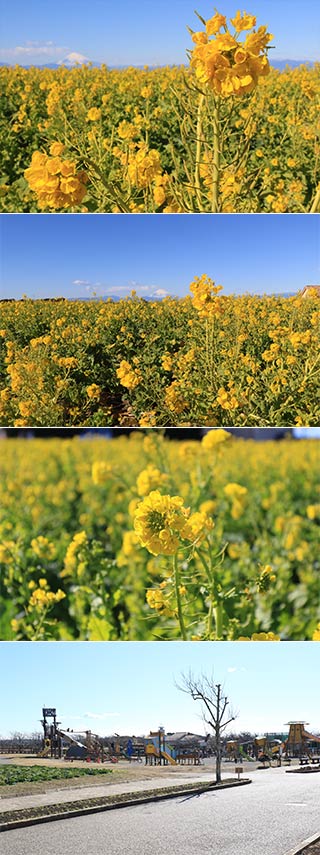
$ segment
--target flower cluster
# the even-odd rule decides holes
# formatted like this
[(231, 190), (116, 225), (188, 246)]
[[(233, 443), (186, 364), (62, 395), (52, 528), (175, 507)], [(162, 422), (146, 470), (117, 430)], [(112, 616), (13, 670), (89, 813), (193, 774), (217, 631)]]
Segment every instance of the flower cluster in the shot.
[(51, 591), (45, 578), (40, 578), (38, 587), (35, 586), (35, 583), (30, 583), (34, 589), (29, 600), (28, 611), (32, 611), (34, 609), (41, 611), (59, 602), (67, 595), (60, 589), (55, 593)]
[(54, 544), (48, 540), (49, 539), (40, 535), (38, 537), (31, 540), (31, 547), (33, 551), (34, 555), (43, 560), (52, 560), (55, 556), (56, 550)]
[(162, 472), (156, 467), (152, 464), (149, 464), (146, 469), (142, 470), (139, 474), (137, 481), (137, 492), (139, 496), (144, 496), (148, 495), (151, 491), (157, 488), (168, 480), (168, 475)]
[(134, 519), (134, 529), (142, 546), (146, 547), (153, 555), (175, 555), (181, 545), (187, 546), (183, 541), (188, 541), (194, 544), (200, 542), (207, 536), (214, 526), (213, 520), (204, 512), (196, 512), (190, 515), (190, 509), (184, 507), (183, 498), (179, 496), (162, 495), (159, 490), (153, 490), (136, 508)]
[(241, 641), (281, 641), (280, 636), (272, 632), (262, 632), (260, 633), (253, 633), (252, 636), (241, 636), (236, 640)]
[(180, 538), (185, 538), (186, 524), (191, 511), (183, 506), (183, 499), (178, 496), (163, 495), (158, 491), (152, 491), (137, 507), (134, 519), (134, 529), (138, 536), (141, 545), (146, 547), (153, 555), (163, 554), (168, 555), (174, 555), (178, 550), (180, 543)]
[(95, 485), (104, 484), (109, 480), (112, 473), (112, 467), (105, 461), (95, 461), (92, 466), (92, 480)]
[[(162, 171), (160, 153), (154, 149), (148, 150), (146, 146), (142, 145), (136, 152), (131, 152), (129, 156), (128, 169), (128, 176), (134, 187), (143, 188), (148, 187), (154, 179), (161, 175)], [(160, 198), (163, 200), (162, 193)]]
[(240, 518), (244, 512), (245, 507), (246, 497), (248, 492), (247, 488), (241, 485), (236, 483), (230, 482), (224, 488), (224, 492), (227, 497), (232, 502), (231, 513), (232, 518), (236, 520)]
[(138, 386), (141, 381), (141, 374), (138, 370), (133, 368), (128, 361), (122, 360), (119, 367), (116, 372), (117, 376), (120, 381), (121, 385), (129, 389), (134, 389)]
[(149, 607), (159, 613), (163, 617), (171, 617), (175, 615), (175, 610), (172, 606), (172, 599), (171, 595), (166, 593), (161, 586), (156, 589), (152, 588), (147, 590), (146, 595), (146, 600)]
[[(237, 12), (236, 17), (230, 20), (234, 30), (233, 35), (229, 30), (226, 17), (218, 13), (205, 22), (205, 31), (195, 32), (191, 31), (195, 47), (191, 52), (191, 67), (195, 69), (196, 76), (199, 82), (209, 86), (215, 94), (224, 97), (241, 96), (251, 92), (257, 85), (260, 77), (266, 76), (270, 70), (267, 54), (267, 47), (273, 36), (268, 33), (266, 26), (260, 26), (257, 31), (252, 29), (256, 24), (255, 16), (245, 13)], [(239, 38), (240, 32), (252, 30), (242, 42)]]
[(86, 392), (89, 399), (92, 400), (98, 400), (100, 399), (101, 391), (101, 387), (94, 383), (92, 384), (86, 388)]
[(212, 279), (204, 274), (200, 277), (196, 277), (190, 285), (190, 290), (193, 295), (193, 304), (199, 315), (199, 317), (206, 318), (210, 317), (214, 314), (221, 312), (222, 306), (221, 301), (216, 297), (222, 289), (222, 286), (216, 286)]
[(268, 591), (272, 583), (276, 582), (276, 575), (271, 565), (267, 565), (261, 568), (260, 574), (257, 580), (257, 587), (259, 592), (264, 593)]
[(210, 451), (228, 440), (231, 440), (231, 434), (225, 430), (220, 428), (215, 429), (217, 430), (207, 432), (202, 439), (202, 446), (206, 451)]
[(72, 575), (76, 570), (77, 575), (81, 575), (81, 571), (87, 545), (88, 547), (87, 533), (83, 530), (76, 533), (75, 534), (67, 549), (66, 556), (65, 554), (64, 568), (61, 572), (61, 577)]
[(61, 209), (80, 204), (87, 192), (86, 186), (87, 178), (85, 171), (77, 172), (75, 162), (69, 159), (64, 159), (60, 156), (64, 150), (64, 146), (58, 142), (52, 144), (50, 148), (50, 156), (39, 151), (35, 151), (32, 156), (31, 165), (25, 170), (24, 175), (32, 191), (36, 193), (38, 206), (41, 209)]

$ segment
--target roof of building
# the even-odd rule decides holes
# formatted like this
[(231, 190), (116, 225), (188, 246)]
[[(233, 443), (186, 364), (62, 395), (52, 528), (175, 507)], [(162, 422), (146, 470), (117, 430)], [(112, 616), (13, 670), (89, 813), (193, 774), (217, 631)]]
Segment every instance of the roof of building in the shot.
[(320, 297), (320, 285), (306, 285), (302, 290), (300, 293), (300, 296), (305, 296), (309, 294), (311, 293), (309, 292), (314, 292), (316, 296)]

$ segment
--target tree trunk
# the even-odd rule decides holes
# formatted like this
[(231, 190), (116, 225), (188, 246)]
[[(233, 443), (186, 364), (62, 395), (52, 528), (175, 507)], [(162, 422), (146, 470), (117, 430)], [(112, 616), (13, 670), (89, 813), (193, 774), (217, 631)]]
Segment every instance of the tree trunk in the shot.
[(221, 748), (220, 725), (220, 710), (221, 690), (221, 686), (219, 683), (217, 686), (217, 710), (215, 726), (216, 748), (216, 783), (221, 783)]

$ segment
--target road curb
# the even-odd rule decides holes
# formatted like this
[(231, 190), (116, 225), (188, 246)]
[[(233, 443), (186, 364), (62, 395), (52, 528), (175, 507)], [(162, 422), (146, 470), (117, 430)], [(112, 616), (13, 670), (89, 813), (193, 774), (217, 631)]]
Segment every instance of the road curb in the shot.
[(300, 767), (296, 768), (286, 769), (286, 773), (307, 774), (318, 773), (320, 772), (320, 768), (318, 767), (312, 768), (314, 767), (305, 767), (299, 768)]
[(0, 819), (0, 832), (4, 832), (12, 830), (69, 818), (73, 818), (80, 816), (88, 815), (105, 811), (134, 806), (183, 796), (200, 795), (209, 792), (214, 792), (235, 787), (244, 786), (252, 783), (251, 778), (229, 783), (216, 785), (210, 785), (207, 787), (195, 787), (191, 789), (177, 789), (169, 793), (159, 793), (155, 790), (152, 795), (133, 798), (127, 800), (84, 808), (72, 809), (60, 813), (50, 814), (46, 814), (42, 816), (15, 820), (12, 822), (2, 823)]
[(300, 855), (300, 853), (303, 853), (304, 849), (308, 846), (312, 845), (314, 843), (318, 842), (320, 839), (320, 834), (319, 832), (314, 835), (313, 836), (306, 839), (296, 847), (295, 847), (283, 854), (286, 855)]

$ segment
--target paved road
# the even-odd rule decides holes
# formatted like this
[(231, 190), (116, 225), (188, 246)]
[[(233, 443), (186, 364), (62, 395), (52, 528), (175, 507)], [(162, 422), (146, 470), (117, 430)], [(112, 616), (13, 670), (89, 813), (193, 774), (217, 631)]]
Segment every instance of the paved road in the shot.
[(169, 855), (202, 855), (282, 855), (307, 837), (320, 831), (319, 810), (319, 775), (286, 774), (284, 769), (270, 769), (253, 775), (253, 784), (242, 788), (190, 797), (186, 796), (157, 804), (150, 804), (37, 826), (1, 834), (1, 855), (57, 855), (79, 855)]

